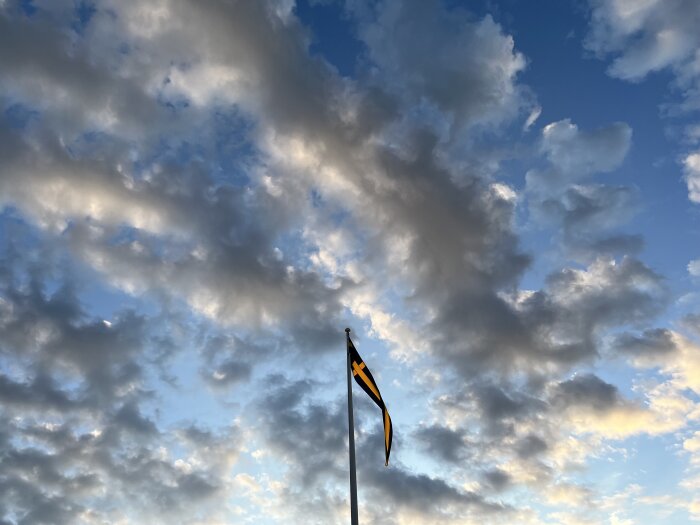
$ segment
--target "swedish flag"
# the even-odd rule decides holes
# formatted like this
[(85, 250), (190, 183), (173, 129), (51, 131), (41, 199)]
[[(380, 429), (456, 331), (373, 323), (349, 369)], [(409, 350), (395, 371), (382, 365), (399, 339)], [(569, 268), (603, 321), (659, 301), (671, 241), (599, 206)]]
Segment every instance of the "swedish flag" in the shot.
[(370, 371), (359, 354), (348, 336), (347, 340), (351, 370), (355, 380), (382, 411), (383, 418), (385, 445), (385, 465), (388, 465), (393, 435), (392, 425), (390, 416), (380, 393), (377, 385)]

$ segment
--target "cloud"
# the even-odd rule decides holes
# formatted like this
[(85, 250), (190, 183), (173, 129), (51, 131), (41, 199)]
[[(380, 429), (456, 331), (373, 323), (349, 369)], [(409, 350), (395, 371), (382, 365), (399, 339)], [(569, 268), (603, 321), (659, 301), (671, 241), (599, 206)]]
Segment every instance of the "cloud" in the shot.
[(617, 55), (609, 69), (611, 75), (628, 80), (638, 81), (651, 72), (681, 63), (690, 57), (700, 42), (694, 27), (700, 16), (696, 3), (683, 0), (668, 2), (657, 0), (638, 2), (631, 0), (620, 1), (600, 0), (591, 0), (591, 16), (592, 28), (586, 39), (586, 46), (597, 54), (612, 53)]
[(429, 456), (443, 460), (448, 463), (457, 463), (468, 457), (468, 449), (464, 434), (462, 431), (452, 429), (435, 424), (423, 427), (416, 431), (416, 438), (425, 448)]
[[(624, 354), (629, 356), (635, 366), (642, 368), (653, 367), (658, 368), (673, 379), (668, 384), (676, 389), (690, 389), (696, 392), (700, 391), (700, 359), (698, 355), (698, 347), (694, 341), (675, 331), (666, 329), (654, 329), (645, 331), (640, 337), (627, 334), (619, 336), (614, 346)], [(684, 322), (692, 321), (692, 316), (684, 318)]]
[[(279, 375), (266, 378), (269, 393), (261, 402), (266, 442), (273, 454), (284, 460), (287, 470), (283, 489), (277, 495), (280, 499), (273, 507), (282, 507), (301, 516), (313, 507), (314, 524), (336, 519), (336, 513), (344, 512), (330, 504), (335, 499), (330, 490), (330, 481), (346, 481), (346, 408), (337, 401), (325, 404), (314, 402), (312, 385), (307, 381), (290, 381)], [(362, 480), (364, 497), (363, 513), (381, 520), (389, 516), (405, 516), (419, 523), (428, 523), (438, 515), (446, 519), (473, 518), (488, 516), (506, 519), (511, 510), (502, 504), (489, 501), (479, 494), (462, 490), (440, 478), (408, 470), (400, 461), (387, 468), (383, 467), (381, 429), (372, 406), (361, 397), (356, 397), (357, 469)], [(318, 498), (319, 493), (325, 494), (326, 498)], [(434, 435), (435, 428), (427, 433)]]
[[(25, 523), (69, 523), (105, 520), (132, 520), (140, 516), (150, 516), (155, 524), (171, 518), (197, 515), (190, 505), (206, 505), (222, 488), (226, 465), (231, 466), (231, 458), (235, 456), (234, 433), (210, 437), (210, 444), (199, 443), (196, 450), (184, 439), (175, 439), (168, 445), (161, 435), (158, 440), (133, 440), (127, 428), (120, 426), (118, 422), (108, 423), (98, 431), (82, 432), (70, 425), (20, 423), (4, 420), (4, 426), (26, 442), (24, 447), (3, 443), (3, 476), (1, 482), (5, 490), (3, 514), (5, 519), (22, 515)], [(177, 448), (191, 455), (183, 460), (172, 456)], [(216, 458), (205, 456), (212, 445), (216, 447)]]
[(523, 131), (528, 131), (537, 120), (541, 114), (542, 109), (539, 105), (532, 110), (525, 123), (523, 127)]
[(700, 334), (700, 314), (688, 314), (679, 320), (679, 326), (685, 331), (691, 334), (697, 338)]
[(688, 188), (689, 198), (692, 202), (700, 203), (700, 153), (694, 153), (686, 156), (683, 162), (684, 168), (685, 180)]
[(640, 336), (636, 336), (628, 333), (622, 334), (615, 339), (614, 346), (615, 350), (630, 357), (636, 362), (642, 363), (646, 362), (650, 363), (662, 361), (676, 351), (677, 349), (673, 334), (670, 330), (664, 329), (648, 329)]
[(512, 296), (505, 294), (493, 297), (461, 294), (456, 296), (434, 320), (435, 333), (440, 334), (440, 354), (467, 377), (472, 377), (475, 367), (482, 366), (509, 371), (543, 371), (551, 367), (565, 368), (598, 355), (597, 339), (605, 329), (618, 325), (641, 323), (657, 315), (668, 301), (668, 294), (663, 278), (633, 258), (625, 258), (619, 263), (610, 258), (596, 259), (587, 269), (567, 268), (549, 275), (543, 290), (536, 292), (522, 292)]
[(596, 173), (609, 172), (620, 166), (630, 148), (632, 132), (627, 124), (619, 122), (591, 131), (582, 131), (568, 119), (545, 125), (542, 134), (542, 151), (553, 166), (562, 172), (561, 176), (570, 180)]
[[(65, 523), (259, 521), (333, 523), (346, 516), (345, 406), (295, 358), (301, 352), (325, 374), (323, 352), (338, 341), (338, 325), (366, 322), (373, 336), (393, 345), (387, 374), (439, 372), (450, 395), (407, 380), (426, 400), (431, 419), (396, 433), (397, 465), (382, 467), (379, 423), (357, 402), (358, 449), (368, 521), (379, 523), (538, 522), (531, 507), (516, 508), (507, 495), (513, 486), (535, 491), (562, 485), (569, 468), (580, 468), (605, 440), (639, 434), (660, 420), (659, 432), (675, 429), (689, 410), (675, 389), (653, 390), (650, 409), (594, 376), (568, 374), (596, 360), (608, 331), (641, 327), (662, 310), (668, 298), (664, 279), (628, 253), (639, 249), (641, 238), (614, 231), (635, 208), (636, 190), (583, 181), (620, 167), (631, 145), (631, 129), (621, 122), (588, 132), (565, 120), (544, 127), (540, 151), (548, 166), (528, 174), (528, 191), (551, 200), (551, 213), (589, 256), (584, 264), (554, 268), (539, 291), (519, 289), (532, 258), (521, 248), (515, 219), (522, 193), (499, 179), (496, 168), (470, 167), (481, 142), (509, 127), (532, 126), (538, 112), (526, 87), (518, 82), (526, 62), (505, 30), (490, 17), (477, 18), (437, 2), (347, 2), (344, 10), (364, 46), (356, 78), (341, 78), (310, 46), (312, 36), (297, 18), (291, 2), (161, 0), (149, 3), (105, 0), (76, 29), (73, 2), (41, 3), (30, 17), (15, 2), (0, 11), (0, 89), (12, 110), (0, 120), (0, 201), (4, 207), (3, 226), (21, 222), (23, 231), (5, 251), (16, 258), (3, 265), (0, 316), (1, 482), (11, 495), (3, 520)], [(236, 421), (213, 429), (203, 423), (210, 409), (184, 423), (160, 412), (165, 397), (184, 397), (181, 378), (195, 382), (193, 405), (205, 394), (216, 404), (233, 391)], [(438, 459), (448, 471), (416, 468), (404, 448)], [(689, 385), (695, 372), (680, 362), (665, 362), (663, 370)], [(125, 307), (105, 316), (100, 294), (114, 294)], [(283, 355), (285, 374), (265, 375)], [(674, 423), (657, 419), (659, 407), (668, 409)]]
[[(114, 316), (110, 325), (87, 316), (68, 277), (57, 271), (53, 255), (32, 262), (12, 256), (13, 248), (3, 250), (2, 273), (9, 277), (0, 290), (0, 356), (3, 365), (0, 374), (1, 423), (4, 430), (0, 440), (0, 483), (4, 496), (0, 518), (13, 523), (18, 515), (24, 523), (89, 523), (137, 519), (148, 516), (156, 524), (175, 516), (185, 519), (194, 503), (204, 508), (219, 495), (239, 451), (238, 431), (234, 426), (216, 433), (180, 426), (164, 431), (153, 417), (149, 404), (153, 397), (147, 386), (147, 374), (159, 368), (156, 364), (162, 350), (148, 329), (150, 319), (128, 311)], [(49, 282), (55, 279), (64, 284), (53, 292), (47, 290)]]
[[(221, 325), (277, 340), (270, 347), (316, 351), (332, 340), (344, 305), (357, 306), (351, 291), (391, 274), (399, 244), (407, 247), (405, 271), (389, 278), (389, 286), (438, 306), (455, 283), (466, 277), (473, 288), (483, 276), (493, 283), (513, 282), (527, 263), (510, 228), (514, 205), (510, 193), (468, 174), (455, 184), (457, 170), (440, 162), (440, 140), (421, 118), (408, 128), (405, 150), (384, 142), (383, 128), (419, 96), (433, 74), (458, 80), (455, 92), (431, 92), (429, 102), (461, 126), (498, 125), (520, 110), (521, 96), (515, 77), (524, 65), (511, 40), (491, 18), (457, 25), (435, 3), (426, 11), (417, 3), (404, 13), (407, 21), (427, 12), (452, 29), (434, 46), (439, 52), (461, 42), (457, 69), (446, 63), (435, 69), (427, 58), (404, 56), (402, 74), (423, 73), (402, 92), (385, 80), (368, 87), (340, 80), (323, 61), (309, 57), (305, 31), (290, 11), (277, 4), (165, 1), (149, 5), (127, 2), (101, 2), (80, 35), (51, 28), (57, 16), (68, 16), (58, 7), (43, 9), (3, 36), (14, 45), (40, 33), (42, 37), (23, 46), (23, 56), (1, 55), (2, 89), (15, 103), (36, 111), (40, 117), (17, 130), (3, 121), (1, 198), (48, 238), (58, 238), (71, 259), (96, 271), (106, 283), (134, 298), (147, 297), (163, 308), (183, 305)], [(156, 519), (157, 512), (180, 513), (189, 500), (216, 500), (228, 481), (213, 461), (162, 458), (166, 432), (150, 408), (148, 389), (149, 317), (136, 315), (108, 326), (79, 312), (51, 320), (47, 336), (32, 310), (52, 310), (62, 296), (51, 292), (34, 294), (17, 284), (17, 304), (29, 303), (26, 322), (13, 332), (18, 353), (35, 344), (23, 336), (34, 330), (55, 346), (36, 348), (35, 360), (53, 360), (101, 395), (84, 397), (100, 405), (88, 413), (106, 420), (95, 432), (94, 451), (105, 471), (99, 482), (116, 486), (112, 501), (134, 498), (128, 516), (96, 509), (91, 519)], [(300, 472), (298, 489), (342, 476), (342, 407), (289, 405), (300, 386), (288, 386), (283, 399), (267, 398), (261, 405), (279, 418), (261, 422), (266, 429), (287, 427), (283, 434), (268, 435), (268, 448), (293, 465), (313, 466)], [(458, 517), (483, 512), (499, 512), (504, 507), (435, 477), (397, 470), (372, 472), (370, 485), (406, 513), (421, 514), (427, 523), (444, 511)], [(212, 385), (225, 386), (253, 378), (253, 366), (270, 351), (267, 346), (251, 348), (243, 337), (201, 343), (201, 372)], [(251, 132), (228, 139), (252, 145), (240, 180), (229, 180), (219, 165), (231, 161), (214, 146), (221, 139), (207, 131), (225, 106), (235, 106)], [(332, 222), (349, 235), (349, 254), (368, 241), (377, 251), (370, 260), (340, 261), (339, 272), (321, 273), (307, 261), (308, 252), (321, 253), (317, 226)], [(40, 393), (35, 403), (44, 407), (51, 397), (63, 412), (83, 397), (80, 389), (60, 397), (40, 374), (7, 378), (3, 390), (19, 399), (33, 387)], [(318, 518), (330, 522), (343, 501), (329, 491), (328, 505), (318, 507)], [(420, 508), (393, 487), (398, 483), (410, 494), (433, 494), (429, 508)], [(302, 511), (292, 489), (267, 486), (295, 511)], [(379, 328), (382, 296), (361, 308)], [(379, 23), (402, 34), (387, 5)], [(192, 433), (179, 432), (165, 450), (178, 450)], [(16, 305), (7, 308), (8, 330), (15, 328)], [(3, 22), (11, 26), (16, 12), (2, 12)], [(28, 499), (13, 503), (17, 513), (28, 508)], [(75, 521), (82, 510), (76, 508), (64, 521)], [(106, 352), (89, 354), (101, 341)], [(377, 65), (388, 64), (385, 57), (374, 54)], [(74, 426), (77, 442), (87, 441)], [(291, 439), (308, 431), (306, 440)]]
[(376, 72), (385, 86), (400, 97), (408, 107), (420, 107), (426, 103), (435, 106), (458, 126), (497, 125), (513, 117), (525, 102), (525, 94), (515, 81), (516, 77), (525, 67), (525, 58), (514, 49), (514, 42), (489, 15), (477, 21), (467, 13), (455, 8), (448, 11), (439, 7), (434, 0), (426, 2), (412, 0), (395, 4), (384, 2), (372, 7), (366, 2), (348, 2), (350, 9), (360, 20), (358, 35), (367, 46), (369, 58), (377, 66)]
[(538, 222), (549, 227), (561, 228), (561, 239), (569, 255), (586, 262), (600, 255), (623, 255), (638, 252), (643, 241), (640, 237), (614, 231), (631, 219), (639, 207), (639, 192), (635, 187), (600, 184), (582, 184), (583, 180), (597, 174), (613, 171), (621, 165), (630, 148), (632, 132), (627, 124), (617, 123), (591, 131), (582, 131), (568, 119), (544, 126), (540, 148), (549, 165), (546, 169), (533, 169), (527, 172), (526, 177), (529, 205), (533, 218)]
[(526, 175), (527, 186), (528, 190), (542, 197), (550, 196), (555, 197), (572, 185), (594, 174), (613, 171), (621, 165), (630, 148), (632, 131), (627, 124), (619, 122), (591, 131), (580, 131), (577, 125), (568, 119), (549, 124), (543, 128), (540, 150), (550, 164), (549, 169), (544, 170), (532, 169)]
[[(670, 70), (674, 77), (672, 88), (681, 94), (682, 101), (664, 105), (669, 115), (687, 114), (700, 108), (700, 54), (697, 50), (700, 45), (700, 39), (695, 28), (700, 18), (700, 9), (695, 2), (684, 0), (665, 1), (651, 0), (642, 2), (603, 0), (588, 0), (591, 7), (590, 29), (584, 45), (600, 57), (613, 56), (608, 72), (612, 76), (637, 83), (653, 72)], [(691, 152), (682, 160), (689, 197), (692, 202), (698, 202), (697, 182), (698, 174), (697, 155)], [(687, 140), (694, 144), (693, 126), (689, 125), (687, 129)]]

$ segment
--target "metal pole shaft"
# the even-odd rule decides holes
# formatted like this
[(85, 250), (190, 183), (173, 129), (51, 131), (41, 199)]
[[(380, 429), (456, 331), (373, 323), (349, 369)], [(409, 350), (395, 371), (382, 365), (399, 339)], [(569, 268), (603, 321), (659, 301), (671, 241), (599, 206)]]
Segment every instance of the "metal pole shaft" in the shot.
[(347, 375), (348, 397), (349, 444), (350, 483), (351, 507), (351, 525), (359, 525), (358, 515), (356, 473), (355, 456), (354, 431), (354, 423), (352, 397), (351, 378), (350, 340), (349, 335), (350, 329), (346, 327), (347, 359)]

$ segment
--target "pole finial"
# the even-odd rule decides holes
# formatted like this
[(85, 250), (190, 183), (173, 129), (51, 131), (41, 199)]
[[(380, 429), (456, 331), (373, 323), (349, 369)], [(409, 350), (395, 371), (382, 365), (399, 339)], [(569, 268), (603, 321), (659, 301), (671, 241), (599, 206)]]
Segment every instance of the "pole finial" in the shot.
[(348, 335), (351, 331), (351, 329), (349, 328), (345, 328), (345, 331)]

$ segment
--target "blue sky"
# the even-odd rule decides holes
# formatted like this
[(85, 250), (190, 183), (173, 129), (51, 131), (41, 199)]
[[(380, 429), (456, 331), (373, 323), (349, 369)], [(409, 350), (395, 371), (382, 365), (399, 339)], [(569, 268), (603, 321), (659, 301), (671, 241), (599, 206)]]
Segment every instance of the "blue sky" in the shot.
[(700, 196), (700, 4), (692, 0), (569, 0), (559, 1), (357, 0), (0, 0), (0, 524), (337, 524), (349, 522), (344, 327), (348, 327), (381, 389), (395, 427), (391, 464), (384, 468), (381, 414), (359, 388), (354, 388), (360, 522), (385, 525), (458, 524), (687, 524), (700, 521), (700, 256), (697, 249)]

